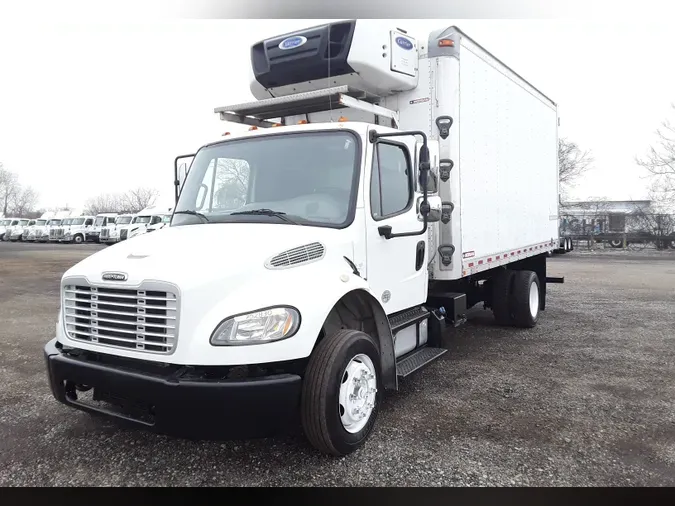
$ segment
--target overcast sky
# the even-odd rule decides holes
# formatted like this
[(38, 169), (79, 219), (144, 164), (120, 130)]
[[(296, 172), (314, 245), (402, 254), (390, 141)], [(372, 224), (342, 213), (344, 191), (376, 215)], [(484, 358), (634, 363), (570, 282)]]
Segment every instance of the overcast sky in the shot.
[[(131, 186), (152, 185), (171, 196), (174, 158), (219, 138), (224, 131), (236, 128), (222, 123), (213, 112), (214, 107), (252, 100), (248, 86), (249, 47), (258, 40), (322, 22), (318, 20), (216, 20), (206, 21), (111, 22), (106, 24), (88, 22), (74, 23), (40, 21), (0, 23), (0, 161), (20, 176), (20, 182), (38, 189), (42, 206), (70, 205), (79, 207), (90, 195), (104, 191), (123, 191)], [(405, 29), (424, 40), (430, 30), (456, 24), (560, 105), (561, 134), (595, 153), (594, 169), (577, 187), (574, 197), (642, 198), (646, 196), (644, 173), (634, 164), (634, 156), (643, 154), (653, 140), (654, 129), (671, 113), (670, 104), (675, 101), (675, 71), (669, 54), (672, 47), (672, 20), (665, 17), (661, 22), (518, 20), (392, 20), (391, 24)]]

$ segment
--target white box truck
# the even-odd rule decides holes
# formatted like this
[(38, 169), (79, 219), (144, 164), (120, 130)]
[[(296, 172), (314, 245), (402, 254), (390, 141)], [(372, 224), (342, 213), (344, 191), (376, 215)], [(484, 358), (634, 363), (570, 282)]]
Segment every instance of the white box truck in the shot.
[(44, 348), (55, 399), (75, 408), (120, 418), (157, 430), (226, 438), (268, 436), (297, 422), (318, 451), (345, 456), (363, 444), (373, 429), (383, 394), (397, 390), (403, 379), (444, 354), (443, 333), (465, 322), (468, 308), (483, 303), (503, 326), (534, 327), (545, 307), (547, 283), (564, 281), (546, 276), (547, 256), (558, 247), (557, 105), (456, 27), (442, 28), (418, 39), (404, 31), (359, 20), (338, 22), (264, 40), (251, 48), (253, 102), (215, 109), (222, 119), (252, 126), (250, 130), (204, 146), (193, 156), (183, 181), (176, 166), (177, 201), (171, 223), (161, 234), (147, 234), (93, 254), (63, 274), (56, 336)]

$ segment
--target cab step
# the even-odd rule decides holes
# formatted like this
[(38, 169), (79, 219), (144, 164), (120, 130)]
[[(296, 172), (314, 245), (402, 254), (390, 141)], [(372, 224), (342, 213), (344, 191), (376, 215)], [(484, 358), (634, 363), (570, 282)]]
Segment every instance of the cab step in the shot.
[(426, 366), (446, 353), (449, 350), (442, 348), (436, 348), (427, 346), (427, 347), (420, 348), (399, 359), (396, 365), (398, 378), (404, 378)]
[(413, 308), (394, 315), (389, 318), (391, 329), (394, 334), (400, 330), (422, 321), (430, 316), (430, 312), (422, 306)]

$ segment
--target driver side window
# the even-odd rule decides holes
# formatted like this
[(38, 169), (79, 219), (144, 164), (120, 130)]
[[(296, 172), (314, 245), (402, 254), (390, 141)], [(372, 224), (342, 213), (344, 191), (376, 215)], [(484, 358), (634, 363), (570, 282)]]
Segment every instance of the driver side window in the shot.
[(373, 161), (370, 192), (371, 208), (372, 217), (377, 221), (403, 213), (411, 206), (413, 198), (413, 186), (412, 171), (409, 152), (405, 146), (386, 142), (381, 142), (376, 145)]

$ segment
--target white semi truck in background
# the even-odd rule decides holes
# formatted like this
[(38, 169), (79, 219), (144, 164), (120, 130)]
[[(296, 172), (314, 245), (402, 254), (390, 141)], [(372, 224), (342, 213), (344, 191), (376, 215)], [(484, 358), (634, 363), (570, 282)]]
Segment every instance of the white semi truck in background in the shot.
[(43, 213), (29, 232), (28, 241), (40, 241), (43, 235), (48, 234), (47, 228), (49, 220), (53, 217), (55, 213), (51, 211)]
[(88, 230), (85, 236), (86, 242), (93, 242), (100, 243), (100, 234), (104, 228), (114, 224), (118, 216), (116, 213), (101, 213), (96, 215), (93, 226)]
[(95, 216), (80, 215), (71, 219), (69, 227), (65, 230), (63, 235), (60, 239), (60, 242), (65, 243), (70, 243), (81, 244), (85, 242), (88, 231), (94, 226)]
[(161, 211), (155, 206), (150, 206), (136, 214), (132, 222), (132, 226), (128, 228), (128, 239), (147, 233), (149, 227), (157, 225), (162, 222), (162, 218)]
[(564, 280), (547, 276), (547, 256), (558, 247), (557, 105), (456, 27), (443, 28), (417, 38), (404, 30), (362, 20), (333, 23), (263, 40), (251, 48), (251, 90), (257, 101), (215, 109), (223, 120), (249, 125), (252, 129), (203, 146), (191, 159), (185, 181), (178, 177), (180, 157), (176, 160), (177, 201), (170, 226), (159, 234), (148, 234), (93, 254), (63, 274), (56, 336), (44, 346), (50, 381), (55, 399), (81, 410), (109, 415), (162, 431), (198, 430), (199, 436), (246, 437), (270, 435), (298, 420), (311, 444), (324, 453), (344, 456), (362, 445), (372, 432), (384, 392), (397, 390), (402, 379), (445, 354), (444, 333), (466, 321), (468, 309), (482, 303), (502, 326), (534, 327), (545, 307), (547, 284)]
[(127, 239), (128, 230), (132, 223), (134, 218), (134, 214), (121, 214), (116, 216), (114, 221), (108, 223), (108, 224), (100, 228), (99, 242), (110, 245), (121, 241)]

